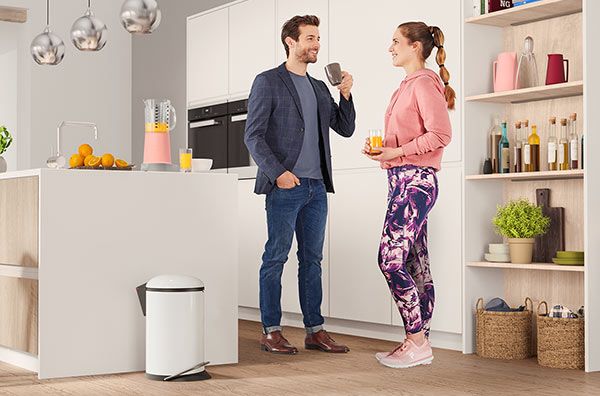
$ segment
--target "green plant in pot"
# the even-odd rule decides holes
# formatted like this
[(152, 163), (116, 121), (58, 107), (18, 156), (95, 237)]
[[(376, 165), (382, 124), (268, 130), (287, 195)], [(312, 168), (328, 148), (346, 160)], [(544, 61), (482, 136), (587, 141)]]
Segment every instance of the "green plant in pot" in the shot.
[(512, 263), (532, 263), (533, 249), (535, 237), (546, 233), (550, 224), (550, 218), (544, 215), (541, 208), (524, 199), (517, 199), (498, 206), (496, 215), (492, 221), (496, 229), (496, 232), (507, 239), (509, 244), (510, 254)]
[(13, 140), (12, 136), (5, 126), (0, 126), (0, 173), (6, 172), (7, 168), (7, 164), (5, 159), (2, 156), (6, 151), (11, 144)]

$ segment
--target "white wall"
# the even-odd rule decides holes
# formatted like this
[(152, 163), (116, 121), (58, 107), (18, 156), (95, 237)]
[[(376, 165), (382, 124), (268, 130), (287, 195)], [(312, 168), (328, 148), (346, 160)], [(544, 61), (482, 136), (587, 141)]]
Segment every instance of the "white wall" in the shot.
[[(132, 124), (131, 122), (133, 161), (137, 164), (141, 163), (143, 155), (144, 131), (144, 125), (143, 98), (163, 98), (170, 99), (177, 112), (179, 122), (171, 136), (172, 161), (177, 162), (179, 148), (185, 147), (187, 130), (186, 117), (186, 17), (225, 4), (232, 0), (178, 0), (176, 1), (161, 1), (162, 21), (157, 30), (150, 35), (133, 37), (132, 52), (133, 62), (132, 89)], [(212, 61), (207, 58), (207, 62)]]
[(17, 166), (18, 123), (17, 102), (17, 65), (18, 57), (17, 42), (19, 25), (5, 22), (0, 22), (0, 125), (5, 125), (13, 137), (13, 141), (7, 152), (1, 155), (6, 159), (9, 171), (16, 170)]
[(44, 29), (46, 13), (44, 0), (1, 0), (3, 5), (28, 8), (28, 20), (20, 29), (18, 41), (18, 69), (20, 73), (18, 81), (18, 128), (19, 132), (18, 157), (18, 168), (44, 167), (50, 152), (50, 147), (55, 145), (56, 126), (61, 120), (93, 121), (99, 126), (99, 140), (94, 143), (91, 131), (66, 128), (61, 150), (68, 154), (75, 152), (79, 143), (90, 142), (98, 152), (111, 152), (126, 159), (131, 158), (131, 37), (120, 25), (119, 14), (122, 0), (92, 1), (93, 12), (108, 26), (108, 42), (105, 48), (97, 53), (84, 53), (76, 50), (70, 41), (69, 34), (72, 23), (85, 12), (87, 2), (80, 0), (51, 1), (50, 23), (52, 30), (65, 41), (66, 53), (63, 62), (57, 66), (38, 66), (28, 53), (31, 40)]

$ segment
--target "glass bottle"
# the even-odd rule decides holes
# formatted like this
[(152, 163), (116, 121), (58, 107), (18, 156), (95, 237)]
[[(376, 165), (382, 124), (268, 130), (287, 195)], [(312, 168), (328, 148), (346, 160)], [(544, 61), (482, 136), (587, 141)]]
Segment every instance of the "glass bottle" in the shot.
[(531, 129), (531, 133), (528, 139), (528, 143), (530, 147), (530, 171), (535, 172), (540, 170), (540, 138), (537, 132), (537, 126), (534, 124), (532, 124)]
[(581, 140), (581, 169), (584, 169), (584, 134), (582, 131)]
[(500, 126), (500, 121), (498, 116), (494, 117), (494, 122), (491, 128), (489, 133), (490, 145), (490, 157), (492, 161), (492, 173), (499, 173), (498, 150), (499, 144), (502, 134)]
[(579, 141), (579, 137), (577, 131), (577, 116), (575, 112), (570, 115), (569, 130), (569, 165), (570, 169), (578, 169), (578, 157)]
[(515, 140), (513, 157), (514, 159), (514, 172), (517, 173), (523, 172), (522, 161), (523, 138), (522, 133), (521, 126), (521, 122), (515, 122), (515, 135), (514, 142)]
[(558, 169), (558, 158), (557, 154), (558, 142), (556, 131), (556, 117), (552, 117), (549, 119), (548, 140), (547, 146), (548, 160), (548, 170), (554, 171)]
[(529, 141), (529, 120), (525, 120), (522, 124), (523, 134), (524, 134), (523, 155), (522, 163), (523, 165), (523, 171), (528, 172), (532, 171), (531, 166), (531, 149)]
[(507, 122), (501, 122), (501, 128), (502, 132), (501, 139), (498, 146), (499, 172), (500, 173), (510, 173), (510, 155), (509, 142), (507, 134)]
[(558, 156), (559, 170), (569, 170), (568, 154), (569, 152), (567, 134), (567, 119), (561, 119), (560, 134), (558, 148)]

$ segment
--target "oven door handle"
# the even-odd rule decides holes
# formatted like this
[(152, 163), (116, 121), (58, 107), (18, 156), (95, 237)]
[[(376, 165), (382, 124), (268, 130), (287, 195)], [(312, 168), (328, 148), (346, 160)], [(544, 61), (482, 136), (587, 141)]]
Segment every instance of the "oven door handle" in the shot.
[(236, 122), (243, 121), (247, 120), (247, 112), (246, 114), (242, 114), (233, 116), (231, 116), (231, 122)]
[(189, 123), (189, 127), (192, 128), (199, 128), (211, 126), (221, 125), (221, 122), (214, 119), (210, 120), (200, 121)]

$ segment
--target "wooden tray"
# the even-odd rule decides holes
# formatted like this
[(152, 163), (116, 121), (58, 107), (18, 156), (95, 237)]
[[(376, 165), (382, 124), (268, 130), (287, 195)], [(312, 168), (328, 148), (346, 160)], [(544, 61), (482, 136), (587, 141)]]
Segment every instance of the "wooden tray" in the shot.
[(71, 167), (68, 169), (89, 170), (95, 170), (116, 171), (132, 171), (135, 166), (135, 164), (129, 164), (128, 166), (124, 167), (115, 167), (107, 168), (97, 167), (83, 166), (75, 167)]

